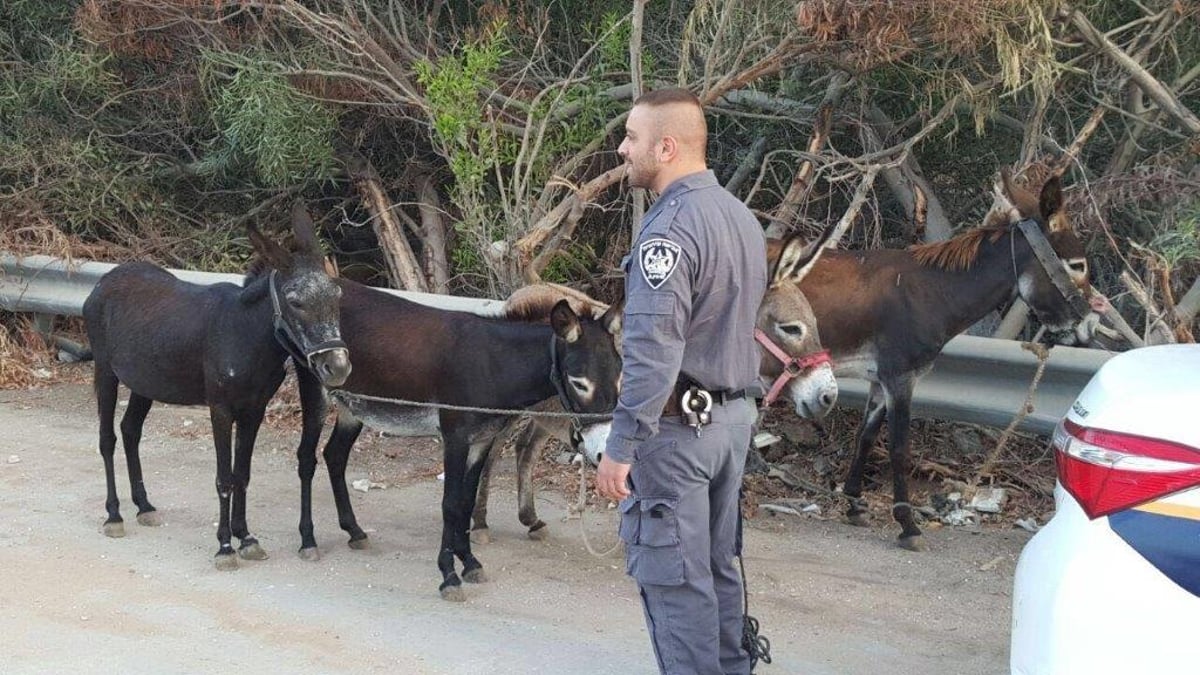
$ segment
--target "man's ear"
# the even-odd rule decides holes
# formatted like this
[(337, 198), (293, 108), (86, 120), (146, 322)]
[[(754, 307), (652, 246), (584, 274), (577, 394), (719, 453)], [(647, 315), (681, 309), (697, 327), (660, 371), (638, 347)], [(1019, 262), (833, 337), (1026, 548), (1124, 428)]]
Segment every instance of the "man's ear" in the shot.
[(676, 139), (671, 136), (664, 136), (661, 141), (662, 145), (662, 151), (660, 152), (659, 161), (664, 162), (672, 160), (678, 153), (678, 144)]

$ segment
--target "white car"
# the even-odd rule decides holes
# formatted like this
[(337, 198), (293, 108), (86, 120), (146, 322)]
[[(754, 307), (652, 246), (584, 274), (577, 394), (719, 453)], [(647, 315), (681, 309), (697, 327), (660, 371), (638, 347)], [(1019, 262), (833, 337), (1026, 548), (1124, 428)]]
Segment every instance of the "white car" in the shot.
[(1123, 353), (1106, 362), (1087, 385), (1055, 431), (1052, 442), (1058, 470), (1055, 516), (1024, 546), (1014, 578), (1010, 663), (1012, 675), (1123, 675), (1200, 673), (1200, 344), (1146, 347)]

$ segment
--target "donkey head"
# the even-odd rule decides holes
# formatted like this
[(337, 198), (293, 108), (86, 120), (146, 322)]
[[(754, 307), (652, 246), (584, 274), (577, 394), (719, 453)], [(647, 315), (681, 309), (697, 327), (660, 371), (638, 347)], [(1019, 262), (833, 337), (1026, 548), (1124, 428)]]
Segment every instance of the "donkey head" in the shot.
[[(1037, 196), (1024, 188), (1014, 185), (1006, 168), (995, 186), (995, 200), (989, 218), (1003, 217), (1011, 225), (1030, 218), (1036, 220), (1070, 281), (1086, 300), (1091, 293), (1088, 277), (1088, 265), (1084, 245), (1073, 229), (1065, 209), (1060, 179), (1055, 174), (1045, 182)], [(1045, 267), (1036, 256), (1018, 274), (1017, 291), (1022, 299), (1029, 305), (1045, 328), (1050, 342), (1061, 344), (1086, 343), (1091, 337), (1091, 329), (1095, 324), (1089, 315), (1080, 316), (1050, 277)]]
[(792, 400), (796, 413), (804, 418), (820, 418), (829, 412), (837, 400), (838, 388), (827, 353), (822, 348), (815, 314), (798, 284), (815, 265), (835, 229), (831, 226), (816, 241), (806, 242), (796, 234), (784, 240), (772, 273), (772, 278), (758, 310), (756, 326), (761, 333), (757, 336), (764, 352), (760, 368), (760, 376), (768, 388), (768, 401), (783, 388)]
[(268, 238), (251, 225), (248, 229), (252, 245), (269, 268), (269, 293), (273, 308), (276, 337), (297, 360), (298, 365), (306, 365), (326, 386), (337, 387), (344, 383), (352, 370), (348, 352), (341, 339), (339, 320), (341, 290), (329, 274), (316, 236), (314, 224), (302, 203), (297, 202), (292, 209), (292, 225), (298, 247), (295, 254)]
[(562, 299), (555, 304), (550, 313), (550, 324), (554, 331), (552, 376), (564, 407), (577, 413), (608, 413), (614, 409), (618, 398), (621, 369), (621, 360), (617, 350), (617, 340), (621, 330), (621, 320), (624, 304), (623, 300), (613, 305), (598, 319), (577, 315), (567, 299)]

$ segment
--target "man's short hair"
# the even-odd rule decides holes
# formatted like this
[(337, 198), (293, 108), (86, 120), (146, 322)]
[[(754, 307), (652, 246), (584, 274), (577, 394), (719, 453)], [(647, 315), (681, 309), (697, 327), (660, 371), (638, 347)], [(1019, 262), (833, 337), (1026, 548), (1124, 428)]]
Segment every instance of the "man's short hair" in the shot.
[[(635, 100), (634, 105), (656, 108), (679, 104), (694, 108), (696, 115), (694, 119), (699, 137), (696, 142), (703, 144), (707, 141), (707, 125), (702, 104), (697, 96), (689, 90), (682, 88), (667, 88), (646, 92)], [(659, 129), (657, 133), (661, 133), (663, 129)], [(679, 132), (678, 127), (675, 132)]]
[(651, 107), (657, 107), (672, 104), (691, 104), (703, 111), (703, 106), (697, 96), (689, 90), (682, 88), (665, 88), (644, 93), (634, 101), (634, 105), (643, 105)]

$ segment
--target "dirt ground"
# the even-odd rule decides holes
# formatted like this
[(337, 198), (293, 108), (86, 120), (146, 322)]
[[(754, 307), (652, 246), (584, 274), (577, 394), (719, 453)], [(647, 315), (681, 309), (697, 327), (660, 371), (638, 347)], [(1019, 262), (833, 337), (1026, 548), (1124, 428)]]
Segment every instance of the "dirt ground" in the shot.
[[(469, 587), (465, 605), (440, 600), (435, 560), (440, 534), (440, 458), (436, 442), (370, 437), (351, 458), (349, 479), (368, 478), (387, 487), (352, 493), (359, 519), (373, 540), (367, 552), (348, 549), (320, 468), (313, 506), (322, 560), (308, 563), (297, 557), (298, 496), (294, 452), (297, 436), (285, 422), (263, 428), (257, 447), (249, 501), (250, 526), (272, 557), (224, 574), (214, 569), (215, 525), (214, 463), (206, 409), (156, 405), (147, 422), (142, 455), (150, 497), (167, 521), (161, 529), (138, 526), (118, 450), (118, 483), (128, 535), (122, 540), (103, 537), (104, 484), (91, 391), (85, 384), (65, 383), (32, 390), (0, 391), (0, 651), (4, 673), (208, 672), (227, 667), (310, 673), (373, 672), (436, 673), (654, 673), (637, 593), (618, 556), (598, 560), (583, 548), (579, 520), (567, 517), (570, 498), (551, 480), (539, 496), (538, 510), (552, 529), (547, 541), (529, 541), (516, 517), (511, 457), (498, 462), (489, 517), (494, 542), (475, 548), (492, 581)], [(910, 553), (894, 546), (895, 526), (881, 517), (873, 529), (854, 528), (838, 520), (770, 514), (761, 509), (748, 525), (746, 561), (752, 609), (772, 643), (773, 664), (758, 667), (762, 674), (992, 675), (1007, 672), (1011, 574), (1027, 533), (1002, 526), (929, 529), (927, 553)], [(584, 517), (593, 542), (614, 542), (617, 515), (601, 504)]]

